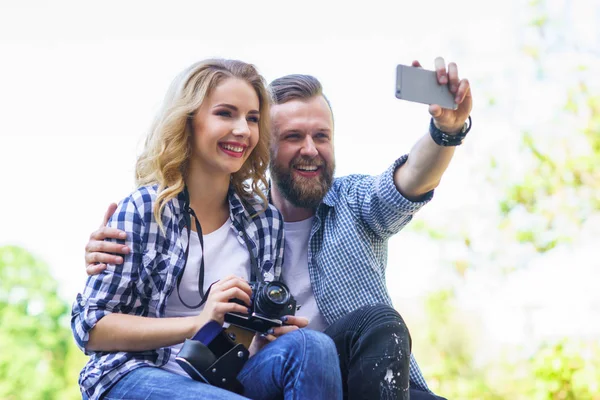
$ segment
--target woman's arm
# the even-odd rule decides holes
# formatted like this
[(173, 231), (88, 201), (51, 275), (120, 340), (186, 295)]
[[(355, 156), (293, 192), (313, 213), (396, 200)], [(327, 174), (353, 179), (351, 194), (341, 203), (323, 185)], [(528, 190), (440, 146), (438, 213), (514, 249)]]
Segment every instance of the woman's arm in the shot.
[(202, 326), (208, 322), (202, 314), (197, 317), (163, 318), (152, 318), (126, 314), (112, 313), (101, 319), (90, 332), (90, 337), (86, 349), (92, 351), (141, 351), (152, 350), (173, 345), (184, 342), (186, 338), (192, 337)]
[[(145, 351), (173, 345), (184, 342), (185, 338), (190, 338), (202, 327), (211, 320), (224, 324), (224, 313), (231, 312), (247, 313), (250, 302), (251, 289), (247, 282), (238, 277), (231, 275), (213, 284), (203, 310), (199, 315), (190, 317), (166, 318), (157, 318), (115, 313), (108, 314), (98, 321), (91, 331), (90, 336), (86, 349), (93, 351)], [(247, 306), (228, 301), (232, 298), (236, 298), (244, 302)]]

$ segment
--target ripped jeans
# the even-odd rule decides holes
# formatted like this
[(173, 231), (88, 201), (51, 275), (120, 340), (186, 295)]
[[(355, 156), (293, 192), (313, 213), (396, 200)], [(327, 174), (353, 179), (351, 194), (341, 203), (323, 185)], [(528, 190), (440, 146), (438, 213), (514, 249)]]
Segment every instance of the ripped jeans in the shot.
[(409, 391), (409, 363), (411, 348), (411, 338), (407, 327), (403, 320), (396, 310), (389, 306), (381, 304), (365, 306), (343, 317), (327, 328), (324, 332), (334, 340), (340, 357), (340, 364), (342, 375), (344, 395), (344, 399), (354, 400), (363, 399), (375, 400), (380, 399), (397, 399), (408, 400), (410, 396)]

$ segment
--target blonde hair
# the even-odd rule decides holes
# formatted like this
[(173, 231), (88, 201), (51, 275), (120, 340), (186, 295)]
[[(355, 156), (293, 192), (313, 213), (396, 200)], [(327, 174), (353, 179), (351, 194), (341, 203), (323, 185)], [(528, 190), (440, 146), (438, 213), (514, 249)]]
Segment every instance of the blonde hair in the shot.
[(264, 79), (253, 65), (235, 60), (211, 59), (195, 63), (180, 73), (172, 82), (146, 139), (144, 149), (136, 164), (136, 185), (141, 186), (151, 184), (158, 184), (158, 196), (153, 208), (154, 216), (162, 231), (163, 227), (161, 213), (167, 202), (177, 196), (185, 188), (185, 180), (191, 149), (192, 126), (191, 118), (214, 88), (226, 79), (231, 78), (242, 79), (254, 88), (259, 100), (259, 139), (257, 145), (239, 171), (232, 175), (231, 182), (237, 194), (244, 200), (253, 199), (257, 194), (266, 207), (268, 203), (263, 191), (267, 186), (265, 175), (269, 160), (270, 125), (269, 120), (269, 97)]

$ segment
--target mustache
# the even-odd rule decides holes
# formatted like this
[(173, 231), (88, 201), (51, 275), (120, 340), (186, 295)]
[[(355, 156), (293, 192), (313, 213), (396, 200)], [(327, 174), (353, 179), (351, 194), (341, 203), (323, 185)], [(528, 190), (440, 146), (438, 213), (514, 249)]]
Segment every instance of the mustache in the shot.
[(322, 167), (326, 165), (326, 163), (322, 158), (318, 157), (312, 157), (300, 156), (295, 158), (291, 161), (290, 166), (305, 165), (311, 165), (319, 167)]

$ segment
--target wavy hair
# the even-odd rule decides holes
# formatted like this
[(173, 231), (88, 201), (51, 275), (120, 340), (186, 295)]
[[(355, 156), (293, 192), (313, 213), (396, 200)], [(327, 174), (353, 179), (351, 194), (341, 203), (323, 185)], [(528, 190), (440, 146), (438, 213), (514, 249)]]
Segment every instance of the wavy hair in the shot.
[(154, 216), (161, 229), (163, 229), (161, 214), (164, 207), (168, 201), (174, 198), (184, 189), (189, 159), (192, 153), (192, 129), (191, 118), (214, 88), (226, 79), (231, 78), (242, 79), (254, 88), (259, 100), (259, 141), (239, 171), (232, 174), (231, 183), (238, 195), (243, 199), (248, 201), (259, 196), (265, 208), (268, 203), (263, 191), (268, 186), (265, 175), (269, 160), (270, 122), (270, 100), (265, 81), (253, 65), (235, 60), (211, 59), (195, 63), (180, 73), (172, 82), (146, 139), (144, 149), (136, 163), (136, 185), (141, 186), (151, 184), (159, 184), (158, 195), (153, 210)]

